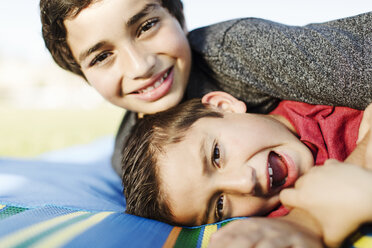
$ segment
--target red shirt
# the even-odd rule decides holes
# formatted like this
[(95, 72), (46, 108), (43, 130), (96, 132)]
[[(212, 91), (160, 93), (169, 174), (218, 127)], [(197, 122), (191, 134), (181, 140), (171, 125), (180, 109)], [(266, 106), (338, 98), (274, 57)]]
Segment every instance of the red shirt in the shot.
[[(290, 101), (283, 101), (269, 114), (276, 114), (285, 117), (294, 127), (301, 141), (309, 147), (312, 152), (314, 157), (315, 165), (322, 165), (327, 159), (331, 158), (343, 161), (355, 149), (360, 123), (362, 119), (364, 111), (357, 110), (346, 107), (337, 107), (322, 105), (313, 105), (300, 102)], [(286, 214), (289, 212), (283, 207), (280, 208), (270, 213), (268, 217), (278, 217)]]

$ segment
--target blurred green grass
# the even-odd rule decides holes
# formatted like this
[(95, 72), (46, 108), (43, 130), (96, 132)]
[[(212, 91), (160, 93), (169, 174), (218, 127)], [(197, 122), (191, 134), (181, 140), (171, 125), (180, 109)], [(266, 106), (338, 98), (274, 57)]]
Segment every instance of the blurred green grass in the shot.
[(100, 137), (108, 135), (115, 135), (124, 112), (123, 110), (112, 106), (108, 106), (104, 105), (93, 109), (57, 109), (43, 110), (37, 109), (33, 110), (4, 107), (0, 107), (0, 114), (1, 118), (0, 125), (0, 156), (13, 157), (34, 157), (46, 152), (64, 148), (78, 144), (85, 144), (91, 142)]

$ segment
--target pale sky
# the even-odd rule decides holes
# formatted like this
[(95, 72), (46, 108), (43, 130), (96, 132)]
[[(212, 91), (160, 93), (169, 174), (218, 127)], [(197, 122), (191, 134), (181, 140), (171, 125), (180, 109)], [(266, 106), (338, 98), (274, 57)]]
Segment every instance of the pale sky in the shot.
[[(339, 18), (354, 15), (365, 12), (372, 11), (372, 0), (313, 0), (309, 1), (291, 0), (187, 0), (183, 0), (185, 8), (186, 21), (189, 29), (229, 19), (240, 17), (258, 17), (292, 25), (302, 25), (313, 22), (320, 22)], [(0, 26), (0, 58), (25, 58), (32, 62), (38, 62), (51, 59), (44, 46), (41, 36), (38, 5), (39, 0), (3, 0), (1, 5)]]
[(303, 25), (315, 22), (321, 22), (358, 14), (365, 12), (372, 11), (372, 1), (370, 0), (283, 0), (183, 0), (188, 27), (192, 29), (197, 26), (209, 24), (224, 20), (240, 17), (258, 17), (291, 25)]

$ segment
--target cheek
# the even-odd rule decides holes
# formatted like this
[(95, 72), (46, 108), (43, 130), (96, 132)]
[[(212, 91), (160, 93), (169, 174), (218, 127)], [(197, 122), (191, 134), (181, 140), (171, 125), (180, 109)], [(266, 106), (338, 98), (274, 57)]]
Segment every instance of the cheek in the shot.
[(85, 74), (88, 81), (95, 90), (102, 96), (106, 99), (110, 99), (115, 97), (116, 96), (120, 95), (120, 84), (117, 76), (115, 76), (115, 73), (104, 71), (93, 71)]
[(252, 130), (255, 130), (255, 132), (251, 132), (250, 135), (250, 140), (254, 140), (255, 141), (255, 145), (268, 146), (276, 145), (281, 144), (284, 142), (286, 142), (290, 141), (295, 137), (288, 129), (281, 125), (277, 125), (277, 123), (269, 121), (265, 121), (267, 122), (262, 122), (257, 124)]
[(243, 197), (237, 198), (236, 196), (234, 200), (234, 198), (231, 199), (233, 207), (233, 217), (248, 216), (254, 216), (259, 215), (261, 210), (264, 205), (263, 201), (258, 199), (254, 197)]
[(234, 216), (261, 216), (265, 215), (270, 212), (276, 207), (279, 202), (279, 201), (278, 197), (273, 197), (269, 199), (257, 197), (245, 197), (245, 198), (238, 200), (236, 200), (234, 206), (236, 206), (234, 210)]
[(190, 48), (185, 34), (181, 28), (176, 25), (169, 25), (163, 28), (161, 32), (157, 35), (157, 39), (153, 41), (152, 45), (157, 47), (158, 52), (166, 54), (171, 57), (175, 59), (179, 59), (180, 58), (186, 60), (190, 60), (191, 54)]

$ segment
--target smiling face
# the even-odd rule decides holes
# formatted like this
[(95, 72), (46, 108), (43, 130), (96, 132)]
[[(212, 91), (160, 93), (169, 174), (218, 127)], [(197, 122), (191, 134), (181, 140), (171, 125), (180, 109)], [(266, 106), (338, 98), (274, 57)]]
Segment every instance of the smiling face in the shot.
[(67, 39), (76, 61), (81, 65), (81, 69), (90, 84), (106, 99), (113, 104), (134, 111), (144, 113), (155, 113), (169, 108), (176, 105), (181, 101), (187, 84), (191, 62), (191, 54), (185, 31), (180, 25), (176, 18), (171, 15), (168, 10), (162, 7), (159, 1), (153, 0), (98, 0), (83, 10), (75, 17), (65, 20), (65, 24), (68, 34)]
[(174, 216), (174, 222), (185, 225), (197, 225), (214, 222), (231, 217), (265, 215), (279, 205), (278, 193), (282, 189), (293, 185), (296, 180), (313, 166), (313, 158), (309, 149), (281, 122), (270, 116), (247, 114), (232, 112), (225, 112), (223, 118), (202, 118), (195, 122), (186, 133), (184, 139), (178, 143), (167, 145), (164, 152), (158, 158), (158, 167), (162, 193), (166, 196)]

